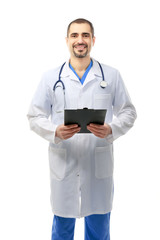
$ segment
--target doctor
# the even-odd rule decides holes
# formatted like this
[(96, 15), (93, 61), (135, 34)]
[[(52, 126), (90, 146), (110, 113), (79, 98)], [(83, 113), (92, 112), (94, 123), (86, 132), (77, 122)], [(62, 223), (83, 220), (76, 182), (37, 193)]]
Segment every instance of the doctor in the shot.
[[(109, 230), (110, 224), (110, 213), (112, 209), (113, 193), (113, 170), (114, 166), (113, 149), (113, 141), (128, 131), (133, 125), (136, 118), (136, 111), (131, 101), (120, 74), (117, 70), (104, 64), (100, 65), (97, 61), (90, 57), (91, 50), (95, 43), (94, 29), (92, 23), (84, 19), (76, 19), (68, 25), (66, 41), (70, 54), (70, 59), (64, 65), (62, 70), (61, 66), (49, 71), (44, 74), (31, 103), (28, 115), (31, 129), (45, 139), (49, 141), (49, 157), (51, 192), (51, 204), (54, 215), (52, 230), (52, 240), (69, 240), (74, 239), (74, 230), (76, 218), (84, 217), (85, 223), (85, 240), (110, 240), (110, 234)], [(64, 108), (69, 109), (79, 109), (85, 107), (95, 109), (107, 109), (107, 112), (104, 125), (88, 124), (88, 130), (92, 133), (86, 134), (79, 133), (80, 127), (75, 124), (64, 126)], [(59, 77), (60, 72), (60, 81), (56, 83)]]

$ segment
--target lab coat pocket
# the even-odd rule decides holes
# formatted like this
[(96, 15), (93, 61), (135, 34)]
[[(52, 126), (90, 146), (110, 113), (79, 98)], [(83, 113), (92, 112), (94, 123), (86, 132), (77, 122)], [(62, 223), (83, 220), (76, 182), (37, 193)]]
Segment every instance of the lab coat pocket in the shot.
[(51, 177), (57, 180), (61, 180), (65, 177), (66, 167), (66, 149), (61, 148), (57, 148), (49, 147), (49, 159), (50, 171)]
[(94, 97), (94, 109), (108, 109), (111, 104), (111, 94), (95, 94)]
[(109, 145), (104, 147), (97, 147), (95, 150), (95, 176), (100, 179), (109, 177), (113, 175), (113, 151), (112, 144)]

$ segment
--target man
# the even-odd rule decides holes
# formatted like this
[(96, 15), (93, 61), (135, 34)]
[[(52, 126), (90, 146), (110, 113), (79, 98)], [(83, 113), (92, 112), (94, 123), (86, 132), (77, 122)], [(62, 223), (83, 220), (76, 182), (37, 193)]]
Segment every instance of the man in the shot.
[[(119, 72), (115, 69), (103, 64), (99, 64), (97, 61), (90, 57), (91, 50), (95, 43), (94, 29), (92, 23), (84, 19), (77, 19), (70, 23), (68, 27), (66, 41), (70, 54), (70, 59), (61, 67), (51, 70), (44, 74), (39, 86), (32, 101), (28, 115), (31, 129), (50, 142), (49, 149), (49, 156), (51, 187), (51, 203), (54, 216), (52, 231), (52, 240), (70, 240), (74, 238), (75, 218), (85, 217), (85, 240), (110, 240), (109, 226), (110, 220), (110, 213), (112, 209), (113, 193), (113, 141), (128, 131), (133, 125), (136, 118), (136, 111), (131, 101)], [(90, 133), (85, 134), (79, 133), (80, 127), (76, 124), (64, 126), (64, 108), (69, 109), (80, 109), (84, 108), (93, 109), (107, 109), (107, 112), (104, 125), (93, 124), (91, 122), (87, 127)]]

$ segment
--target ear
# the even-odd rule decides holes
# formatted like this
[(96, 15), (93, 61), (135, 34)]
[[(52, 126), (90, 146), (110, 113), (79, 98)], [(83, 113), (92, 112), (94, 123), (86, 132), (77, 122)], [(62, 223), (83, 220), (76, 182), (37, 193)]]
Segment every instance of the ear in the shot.
[(65, 37), (66, 43), (68, 46), (68, 37)]
[(96, 38), (95, 35), (92, 40), (93, 42), (93, 46), (94, 46)]

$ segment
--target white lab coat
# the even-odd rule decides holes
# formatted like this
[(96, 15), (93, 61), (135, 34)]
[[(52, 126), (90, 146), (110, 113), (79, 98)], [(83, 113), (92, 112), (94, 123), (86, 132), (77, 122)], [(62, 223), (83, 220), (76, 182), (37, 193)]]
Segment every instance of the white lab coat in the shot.
[[(80, 82), (69, 66), (69, 62), (66, 63), (61, 74), (61, 78), (65, 86), (65, 97), (62, 88), (58, 88), (53, 93), (53, 87), (58, 78), (60, 67), (49, 71), (44, 74), (32, 101), (28, 114), (31, 129), (45, 139), (49, 141), (49, 160), (50, 172), (51, 194), (51, 205), (54, 214), (63, 217), (73, 217), (77, 218), (93, 214), (104, 214), (111, 211), (113, 198), (113, 171), (114, 167), (113, 146), (113, 141), (128, 131), (133, 125), (136, 118), (136, 111), (131, 101), (120, 74), (117, 70), (106, 65), (102, 65), (107, 86), (104, 89), (99, 86), (102, 79), (102, 75), (98, 63), (93, 58), (93, 66), (89, 72), (83, 85)], [(107, 109), (107, 113), (105, 121), (112, 127), (112, 134), (104, 139), (99, 138), (91, 134), (76, 134), (71, 138), (67, 140), (61, 140), (55, 136), (56, 127), (64, 122), (64, 113), (56, 111), (64, 107), (64, 101), (66, 109), (78, 109), (86, 107), (90, 109)]]

